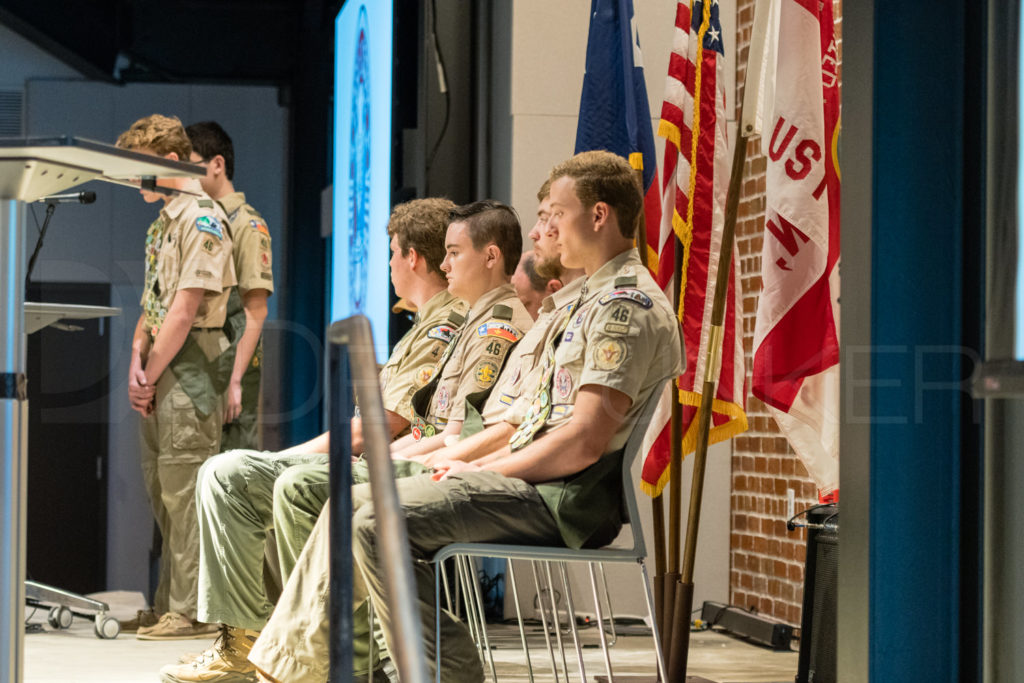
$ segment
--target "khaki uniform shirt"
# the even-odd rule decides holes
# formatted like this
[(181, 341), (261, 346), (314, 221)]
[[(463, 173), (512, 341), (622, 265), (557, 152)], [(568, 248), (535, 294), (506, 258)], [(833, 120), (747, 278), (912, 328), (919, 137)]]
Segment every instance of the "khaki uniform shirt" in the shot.
[(380, 380), (384, 408), (412, 422), (415, 417), (411, 405), (412, 395), (431, 380), (442, 355), (454, 337), (467, 309), (465, 302), (442, 290), (425, 303), (418, 313), (414, 325), (399, 341), (380, 373)]
[(151, 272), (148, 258), (146, 284), (141, 301), (146, 317), (147, 329), (155, 336), (179, 289), (199, 288), (206, 290), (193, 322), (193, 328), (221, 328), (225, 322), (227, 302), (231, 287), (236, 284), (235, 268), (231, 257), (232, 245), (223, 210), (210, 198), (182, 194), (174, 197), (163, 207), (157, 220), (150, 229), (151, 234), (159, 234), (159, 238), (146, 248), (155, 249), (155, 278)]
[(621, 427), (607, 446), (606, 452), (616, 451), (624, 447), (635, 420), (647, 399), (664, 378), (682, 372), (679, 324), (667, 299), (641, 263), (634, 250), (630, 249), (609, 261), (586, 280), (586, 292), (565, 329), (555, 355), (555, 365), (551, 389), (552, 412), (538, 436), (569, 421), (580, 387), (590, 384), (604, 386), (622, 392), (633, 400)]
[(246, 202), (244, 192), (235, 192), (222, 198), (219, 202), (227, 216), (230, 235), (232, 240), (234, 265), (237, 277), (237, 284), (241, 294), (253, 289), (264, 289), (271, 293), (274, 291), (272, 268), (271, 238), (266, 223), (258, 212)]
[(473, 305), (461, 330), (455, 347), (439, 372), (440, 378), (431, 398), (425, 421), (440, 429), (450, 420), (461, 421), (465, 420), (465, 400), (472, 394), (491, 389), (498, 377), (507, 353), (533, 325), (533, 320), (517, 296), (512, 284), (504, 284), (487, 292)]
[(520, 397), (524, 389), (535, 386), (543, 362), (544, 350), (560, 327), (567, 308), (576, 302), (585, 281), (585, 277), (579, 277), (544, 299), (537, 320), (508, 356), (496, 386), (489, 396), (480, 414), (486, 427), (503, 421), (515, 425), (521, 423), (530, 403)]

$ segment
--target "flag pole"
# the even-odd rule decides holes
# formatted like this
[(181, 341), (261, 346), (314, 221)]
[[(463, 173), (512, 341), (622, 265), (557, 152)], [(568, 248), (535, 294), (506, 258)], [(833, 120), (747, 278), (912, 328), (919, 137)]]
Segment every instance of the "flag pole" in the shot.
[[(725, 310), (729, 276), (731, 272), (736, 219), (750, 128), (739, 131), (734, 152), (726, 204), (725, 219), (711, 320), (711, 329), (705, 365), (705, 372), (698, 426), (683, 563), (679, 582), (675, 589), (675, 601), (673, 619), (673, 637), (667, 670), (670, 682), (683, 681), (687, 665), (690, 634), (689, 623), (693, 605), (693, 577), (709, 437), (714, 397), (721, 367)], [(739, 117), (742, 122), (743, 103)]]

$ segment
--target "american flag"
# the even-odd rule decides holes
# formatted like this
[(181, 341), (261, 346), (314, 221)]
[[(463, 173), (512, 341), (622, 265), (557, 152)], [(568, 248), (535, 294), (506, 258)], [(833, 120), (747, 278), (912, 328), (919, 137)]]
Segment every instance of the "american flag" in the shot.
[[(661, 224), (648, 226), (648, 242), (655, 254), (651, 270), (668, 295), (678, 286), (680, 294), (679, 314), (686, 351), (687, 370), (679, 379), (678, 399), (682, 404), (683, 454), (694, 451), (711, 326), (710, 322), (724, 225), (724, 212), (730, 166), (726, 128), (723, 38), (717, 0), (694, 0), (692, 8), (682, 1), (677, 3), (676, 28), (658, 134), (666, 139), (663, 173), (663, 207)], [(748, 428), (745, 411), (745, 371), (742, 338), (742, 321), (737, 288), (738, 259), (734, 249), (724, 324), (721, 373), (714, 402), (709, 444), (733, 437)], [(646, 438), (647, 455), (643, 468), (641, 485), (648, 494), (657, 495), (668, 481), (670, 400), (671, 388), (662, 401)], [(675, 250), (682, 249), (682, 278), (675, 281)]]

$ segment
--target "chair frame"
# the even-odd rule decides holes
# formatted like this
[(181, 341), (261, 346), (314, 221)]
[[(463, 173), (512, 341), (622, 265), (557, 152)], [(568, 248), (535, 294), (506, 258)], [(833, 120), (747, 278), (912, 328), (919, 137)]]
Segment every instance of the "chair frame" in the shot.
[[(668, 378), (662, 378), (652, 392), (634, 424), (624, 452), (622, 474), (623, 498), (633, 541), (631, 547), (606, 546), (598, 549), (575, 549), (560, 547), (482, 543), (458, 543), (447, 545), (436, 552), (431, 560), (435, 570), (435, 649), (436, 681), (440, 682), (440, 656), (441, 592), (442, 572), (438, 570), (449, 557), (486, 557), (540, 561), (545, 562), (548, 581), (551, 585), (550, 562), (588, 562), (595, 602), (601, 643), (608, 680), (614, 680), (604, 625), (604, 616), (599, 597), (594, 566), (598, 563), (625, 563), (638, 565), (643, 579), (644, 595), (650, 618), (658, 671), (662, 680), (667, 680), (664, 659), (655, 614), (650, 578), (645, 564), (647, 553), (635, 493), (631, 467), (643, 447), (643, 439), (662, 394), (662, 389)], [(582, 651), (574, 623), (574, 616), (570, 610), (570, 620), (581, 679), (586, 680)], [(531, 679), (533, 677), (522, 619), (519, 614), (519, 624)], [(478, 647), (489, 649), (484, 628), (482, 640), (478, 639)], [(492, 657), (490, 667), (493, 680), (498, 681)], [(562, 563), (563, 582), (568, 583)], [(561, 641), (560, 630), (556, 623), (556, 633)], [(473, 619), (471, 608), (467, 613), (467, 618)], [(513, 587), (515, 577), (509, 577)], [(556, 620), (558, 611), (553, 611)]]

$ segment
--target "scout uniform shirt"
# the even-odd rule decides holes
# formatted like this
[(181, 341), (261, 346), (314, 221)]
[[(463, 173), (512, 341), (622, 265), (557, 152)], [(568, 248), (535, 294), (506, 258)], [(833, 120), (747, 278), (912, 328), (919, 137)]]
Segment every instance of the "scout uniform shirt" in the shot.
[(537, 376), (544, 358), (544, 350), (560, 327), (569, 308), (578, 298), (586, 278), (579, 277), (544, 299), (541, 304), (540, 314), (530, 329), (509, 354), (496, 386), (489, 396), (481, 413), (484, 427), (504, 421), (517, 426), (521, 422), (529, 403), (520, 398), (524, 388), (533, 387), (538, 381)]
[(442, 290), (429, 299), (418, 312), (413, 326), (398, 342), (379, 375), (384, 408), (412, 422), (415, 417), (411, 405), (412, 395), (432, 379), (437, 365), (456, 332), (465, 319), (466, 303), (450, 294), (447, 290)]
[(560, 480), (538, 484), (537, 489), (556, 521), (564, 541), (570, 547), (599, 546), (612, 541), (621, 526), (622, 450), (646, 401), (665, 379), (683, 371), (679, 324), (670, 304), (640, 261), (634, 249), (629, 249), (610, 260), (588, 278), (578, 305), (573, 311), (554, 354), (554, 366), (549, 378), (551, 410), (537, 437), (570, 421), (579, 388), (586, 385), (604, 386), (626, 394), (632, 401), (620, 427), (607, 446), (602, 458), (585, 470)]
[(205, 195), (198, 199), (193, 195), (179, 194), (167, 202), (150, 228), (146, 239), (145, 284), (141, 301), (147, 330), (155, 338), (179, 289), (198, 288), (205, 290), (193, 323), (193, 328), (221, 328), (225, 322), (227, 302), (231, 287), (236, 284), (234, 264), (231, 258), (232, 244), (226, 229), (226, 218), (219, 206)]
[(439, 376), (417, 394), (413, 402), (418, 414), (412, 431), (417, 437), (430, 436), (443, 429), (449, 420), (464, 421), (466, 417), (466, 401), (472, 396), (480, 399), (480, 404), (497, 379), (507, 353), (533, 324), (532, 318), (516, 295), (512, 284), (506, 283), (487, 292), (473, 304), (453, 346), (446, 355), (437, 371)]
[(234, 192), (223, 197), (218, 202), (226, 214), (233, 247), (232, 251), (238, 287), (242, 294), (253, 289), (265, 289), (270, 293), (274, 292), (272, 268), (271, 237), (265, 221), (257, 211), (246, 202), (244, 192)]

